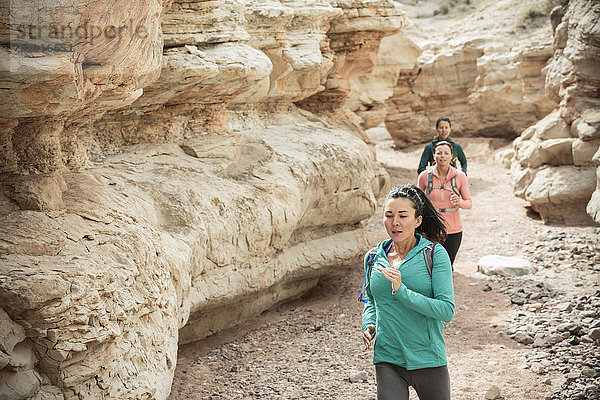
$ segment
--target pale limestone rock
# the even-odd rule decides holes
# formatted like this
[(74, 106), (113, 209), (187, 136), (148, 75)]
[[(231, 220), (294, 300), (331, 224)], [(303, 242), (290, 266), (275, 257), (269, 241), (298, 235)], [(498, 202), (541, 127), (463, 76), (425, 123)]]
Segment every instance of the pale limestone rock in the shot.
[(495, 136), (509, 138), (515, 137), (524, 129), (549, 113), (556, 105), (555, 101), (546, 98), (544, 92), (545, 65), (552, 56), (552, 38), (550, 25), (537, 20), (521, 25), (519, 19), (524, 15), (521, 7), (509, 0), (486, 4), (461, 21), (437, 32), (435, 36), (417, 41), (421, 54), (412, 72), (399, 77), (398, 86), (392, 99), (393, 106), (385, 120), (387, 128), (398, 146), (427, 141), (435, 134), (435, 120), (443, 114), (451, 117), (454, 136), (469, 135)]
[(481, 258), (480, 258), (477, 264), (477, 270), (486, 275), (517, 276), (522, 276), (535, 273), (536, 269), (529, 261), (519, 257), (504, 256), (498, 255), (487, 255)]
[(563, 165), (569, 165), (573, 164), (572, 143), (575, 139), (570, 138), (568, 139), (553, 139), (545, 140), (540, 143), (539, 150), (541, 160), (541, 164), (558, 166)]
[(0, 397), (4, 400), (19, 400), (31, 398), (39, 391), (41, 379), (35, 371), (31, 370), (11, 372), (4, 369), (0, 371)]
[(18, 179), (11, 185), (10, 180), (4, 182), (12, 187), (12, 199), (16, 202), (22, 210), (58, 210), (64, 208), (64, 204), (62, 200), (62, 192), (67, 189), (63, 177), (59, 174), (37, 174)]
[(192, 1), (173, 1), (168, 11), (164, 16), (161, 27), (164, 33), (164, 45), (169, 48), (208, 43), (242, 42), (248, 39), (248, 33), (244, 26), (244, 9), (250, 2), (242, 1), (224, 1), (214, 2)]
[(589, 223), (589, 216), (585, 213), (586, 205), (596, 185), (595, 170), (587, 168), (572, 166), (560, 166), (558, 167), (545, 167), (536, 171), (535, 176), (525, 191), (524, 199), (530, 202), (534, 210), (540, 214), (545, 222), (570, 223)]
[[(39, 399), (83, 398), (166, 399), (169, 393), (179, 344), (199, 339), (259, 314), (273, 305), (308, 291), (325, 272), (355, 264), (368, 246), (363, 222), (375, 212), (376, 199), (389, 189), (389, 177), (375, 161), (373, 148), (360, 128), (360, 118), (343, 109), (348, 98), (383, 104), (390, 88), (369, 95), (378, 80), (390, 85), (396, 70), (394, 55), (379, 50), (382, 38), (395, 34), (403, 27), (404, 15), (391, 1), (314, 1), (304, 2), (271, 1), (177, 2), (166, 12), (171, 1), (131, 4), (120, 2), (55, 6), (56, 22), (76, 24), (79, 17), (101, 28), (127, 20), (133, 27), (143, 25), (144, 32), (120, 31), (119, 41), (105, 35), (80, 42), (72, 55), (11, 53), (13, 83), (8, 97), (0, 100), (0, 205), (0, 254), (0, 297), (11, 331), (0, 331), (0, 363), (4, 394)], [(414, 53), (399, 61), (403, 69), (417, 54), (408, 41), (404, 46)], [(292, 101), (314, 111), (329, 110), (320, 116), (295, 108)], [(352, 85), (358, 81), (366, 83), (353, 94)], [(368, 79), (380, 62), (379, 77)], [(21, 328), (23, 333), (17, 340), (8, 338)], [(365, 115), (366, 124), (382, 117)]]
[(16, 344), (21, 342), (26, 338), (24, 328), (23, 330), (22, 326), (14, 322), (2, 308), (0, 308), (0, 351), (7, 355), (11, 355)]
[(562, 119), (558, 110), (555, 110), (546, 116), (533, 126), (534, 130), (534, 136), (540, 140), (563, 139), (572, 137), (569, 127), (566, 122)]
[[(591, 216), (594, 221), (598, 222), (600, 219), (600, 190), (596, 189), (593, 193), (586, 207), (586, 212)], [(600, 166), (597, 169), (597, 175), (600, 175)], [(600, 186), (600, 181), (597, 181), (597, 187)]]
[[(351, 95), (352, 84), (361, 75), (371, 74), (378, 60), (378, 54), (381, 40), (385, 37), (396, 33), (405, 25), (405, 15), (392, 1), (378, 0), (363, 2), (350, 0), (337, 2), (337, 6), (343, 11), (341, 15), (331, 20), (327, 37), (329, 41), (329, 47), (334, 54), (332, 68), (325, 73), (324, 90), (317, 93), (297, 103), (301, 107), (314, 112), (326, 112), (342, 107)], [(383, 85), (387, 85), (390, 81), (384, 80)]]
[(409, 38), (410, 33), (406, 27), (401, 32), (382, 38), (376, 63), (371, 74), (356, 74), (350, 78), (352, 91), (346, 104), (347, 109), (353, 110), (364, 121), (360, 125), (366, 129), (377, 127), (382, 123), (389, 112), (390, 105), (387, 100), (393, 95), (399, 77), (406, 69), (412, 70), (420, 53), (419, 49)]
[(536, 168), (542, 165), (542, 158), (539, 150), (540, 148), (540, 140), (531, 140), (519, 141), (515, 140), (514, 144), (515, 150), (515, 157), (519, 164), (524, 167), (532, 168)]
[[(373, 214), (376, 204), (371, 188), (376, 176), (367, 144), (349, 133), (297, 123), (293, 125), (272, 127), (227, 137), (235, 151), (224, 151), (221, 145), (202, 145), (195, 141), (181, 147), (175, 145), (139, 146), (109, 157), (100, 165), (83, 173), (66, 174), (65, 212), (45, 216), (18, 212), (6, 222), (4, 239), (19, 222), (33, 231), (21, 233), (35, 244), (42, 228), (68, 239), (57, 243), (53, 258), (42, 257), (26, 249), (13, 248), (4, 267), (14, 272), (2, 284), (2, 303), (15, 310), (36, 310), (36, 318), (23, 323), (36, 327), (28, 334), (38, 350), (48, 355), (40, 360), (38, 370), (83, 397), (105, 394), (113, 398), (166, 397), (176, 358), (177, 344), (201, 338), (257, 314), (273, 304), (298, 295), (312, 287), (323, 272), (354, 263), (361, 257), (355, 250), (367, 247), (364, 229), (356, 224)], [(135, 391), (124, 388), (119, 382), (135, 378)], [(116, 371), (138, 370), (136, 377), (115, 376)], [(103, 383), (90, 392), (86, 383), (91, 379)], [(15, 265), (29, 265), (25, 271), (15, 272)], [(330, 210), (354, 210), (340, 215)], [(141, 356), (145, 360), (142, 367), (135, 360)], [(44, 273), (51, 262), (53, 274)]]
[(31, 400), (64, 400), (65, 398), (61, 391), (58, 387), (46, 384), (42, 384), (39, 390), (36, 395), (31, 398)]
[(583, 166), (588, 166), (593, 165), (593, 159), (594, 155), (600, 147), (600, 139), (592, 140), (587, 140), (575, 139), (572, 144), (573, 162), (574, 165)]
[(512, 185), (514, 194), (519, 197), (524, 198), (526, 190), (533, 180), (535, 176), (536, 169), (522, 166), (517, 162), (513, 161), (510, 167), (511, 185)]
[(31, 347), (22, 343), (18, 343), (13, 350), (9, 364), (11, 369), (14, 371), (32, 370), (37, 362), (38, 361)]
[[(597, 203), (600, 178), (595, 176), (594, 154), (598, 152), (600, 132), (600, 104), (597, 97), (598, 79), (593, 72), (600, 62), (598, 39), (600, 35), (600, 4), (581, 0), (574, 0), (565, 5), (562, 10), (556, 10), (553, 14), (562, 15), (560, 22), (555, 21), (554, 40), (554, 55), (546, 70), (546, 94), (561, 105), (534, 126), (525, 130), (513, 144), (516, 156), (511, 170), (514, 193), (531, 202), (533, 209), (539, 212), (545, 222), (591, 223), (588, 213), (596, 223), (600, 223), (597, 211), (600, 207)], [(547, 168), (548, 164), (558, 168)]]
[(514, 149), (510, 148), (509, 149), (505, 149), (497, 152), (494, 154), (494, 160), (499, 164), (508, 170), (511, 166), (512, 162), (515, 157), (515, 153)]
[(93, 106), (98, 110), (129, 104), (142, 93), (140, 89), (159, 76), (162, 47), (160, 16), (165, 2), (161, 1), (131, 3), (123, 0), (56, 4), (49, 2), (12, 2), (1, 7), (10, 7), (10, 53), (2, 46), (0, 57), (9, 62), (2, 63), (4, 85), (12, 89), (0, 99), (0, 116), (8, 118), (63, 114)]
[(572, 129), (573, 135), (582, 139), (587, 140), (596, 138), (600, 136), (600, 130), (598, 130), (598, 127), (587, 123), (587, 122), (580, 118), (574, 121), (572, 125)]

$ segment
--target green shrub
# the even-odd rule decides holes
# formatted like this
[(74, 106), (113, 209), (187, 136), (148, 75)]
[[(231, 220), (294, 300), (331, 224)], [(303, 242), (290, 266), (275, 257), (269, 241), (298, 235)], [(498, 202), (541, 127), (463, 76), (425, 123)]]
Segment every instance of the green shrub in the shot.
[(529, 0), (522, 3), (519, 12), (519, 16), (517, 19), (516, 26), (519, 27), (524, 28), (540, 21), (544, 18), (547, 19), (553, 7), (558, 4), (558, 0)]

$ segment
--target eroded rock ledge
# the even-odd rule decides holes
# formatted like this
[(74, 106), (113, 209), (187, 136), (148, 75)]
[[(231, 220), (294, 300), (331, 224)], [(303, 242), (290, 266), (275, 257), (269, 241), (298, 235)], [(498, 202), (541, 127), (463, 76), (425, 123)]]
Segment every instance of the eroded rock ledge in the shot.
[[(401, 147), (430, 140), (435, 133), (435, 120), (442, 115), (451, 116), (453, 136), (478, 136), (516, 138), (523, 130), (548, 114), (556, 105), (555, 100), (547, 98), (544, 93), (545, 65), (552, 56), (552, 33), (547, 17), (537, 16), (539, 12), (535, 7), (543, 7), (542, 2), (538, 5), (533, 2), (517, 2), (510, 0), (501, 0), (496, 2), (474, 1), (471, 6), (472, 12), (463, 19), (439, 31), (433, 37), (423, 36), (415, 19), (401, 34), (408, 35), (413, 44), (412, 49), (417, 51), (414, 62), (405, 64), (399, 73), (398, 83), (390, 100), (389, 111), (385, 118), (385, 125), (397, 146)], [(526, 18), (530, 7), (535, 18)]]
[[(11, 93), (0, 100), (0, 343), (0, 398), (72, 399), (76, 398), (163, 399), (168, 397), (179, 343), (200, 339), (310, 289), (327, 270), (352, 266), (367, 247), (363, 223), (375, 210), (376, 199), (387, 187), (389, 179), (380, 169), (356, 117), (342, 108), (352, 93), (350, 82), (373, 71), (381, 39), (400, 30), (404, 15), (390, 1), (311, 1), (299, 3), (284, 1), (151, 1), (135, 4), (103, 1), (53, 7), (48, 25), (108, 28), (97, 35), (23, 36), (22, 26), (41, 26), (35, 16), (49, 8), (2, 9), (12, 19), (1, 41), (0, 51), (9, 61), (3, 84)], [(70, 48), (70, 52), (47, 51), (44, 40)], [(143, 30), (120, 28), (123, 20)]]
[(600, 161), (600, 101), (598, 97), (600, 82), (597, 72), (600, 67), (600, 3), (581, 0), (574, 0), (556, 8), (552, 11), (554, 34), (554, 55), (547, 68), (546, 93), (559, 104), (555, 110), (537, 123), (528, 128), (515, 140), (511, 173), (515, 194), (527, 200), (546, 222), (563, 223), (600, 223), (600, 169), (596, 168)]
[[(385, 125), (398, 147), (429, 141), (434, 134), (435, 119), (446, 114), (452, 118), (453, 136), (459, 140), (461, 136), (492, 136), (515, 139), (513, 151), (502, 155), (504, 165), (510, 168), (515, 194), (527, 200), (546, 223), (588, 224), (600, 221), (600, 154), (600, 103), (598, 99), (600, 59), (598, 55), (600, 6), (597, 2), (575, 0), (528, 2), (501, 1), (472, 4), (473, 13), (431, 37), (422, 36), (414, 20), (396, 36), (406, 35), (405, 48), (408, 55), (397, 74), (398, 83), (385, 108)], [(368, 113), (363, 101), (359, 114)]]

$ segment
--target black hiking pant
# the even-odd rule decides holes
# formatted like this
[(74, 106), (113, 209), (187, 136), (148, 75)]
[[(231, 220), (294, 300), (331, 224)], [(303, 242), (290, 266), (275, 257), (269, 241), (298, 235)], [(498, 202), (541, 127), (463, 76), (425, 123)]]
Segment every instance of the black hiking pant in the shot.
[(450, 400), (450, 380), (447, 366), (409, 370), (393, 364), (387, 363), (377, 363), (375, 366), (376, 370), (377, 392), (377, 400), (409, 400), (409, 385), (414, 388), (420, 400)]
[(462, 232), (457, 232), (459, 233), (448, 234), (446, 240), (441, 243), (446, 250), (450, 258), (451, 264), (453, 266), (456, 255), (460, 247), (462, 240)]

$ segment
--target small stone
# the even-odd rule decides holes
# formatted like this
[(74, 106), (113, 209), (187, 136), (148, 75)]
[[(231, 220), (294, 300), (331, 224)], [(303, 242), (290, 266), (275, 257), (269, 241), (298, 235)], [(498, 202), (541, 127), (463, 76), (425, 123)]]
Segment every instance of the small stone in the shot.
[(572, 382), (579, 378), (581, 376), (581, 372), (579, 371), (575, 371), (567, 374), (566, 377), (567, 382)]
[(596, 340), (600, 339), (600, 328), (593, 328), (595, 329), (591, 329), (589, 333), (589, 337), (594, 340)]
[(587, 335), (583, 335), (582, 337), (581, 335), (581, 341), (585, 343), (592, 343), (595, 341), (592, 339)]
[(582, 376), (590, 378), (594, 377), (596, 373), (595, 369), (594, 369), (587, 366), (582, 369), (581, 374)]
[(581, 343), (580, 339), (576, 336), (572, 336), (567, 340), (569, 344), (573, 345), (577, 345)]
[(599, 389), (598, 385), (590, 384), (585, 387), (585, 392), (588, 393), (593, 393), (598, 391)]
[(569, 322), (565, 323), (564, 323), (557, 326), (557, 331), (562, 332), (568, 331), (572, 333), (574, 332), (576, 328), (576, 324)]
[(366, 381), (367, 377), (368, 379), (368, 374), (366, 371), (362, 370), (358, 372), (350, 375), (349, 380), (354, 383)]
[(573, 309), (573, 305), (569, 302), (565, 303), (560, 304), (556, 307), (559, 311), (568, 312), (572, 311)]
[(487, 391), (484, 398), (487, 400), (493, 400), (500, 399), (501, 397), (501, 389), (494, 385)]
[(514, 304), (519, 305), (523, 305), (525, 302), (525, 300), (521, 297), (512, 297), (511, 299), (511, 303)]
[(534, 341), (534, 339), (530, 336), (522, 332), (517, 332), (513, 338), (513, 339), (519, 343), (524, 344), (532, 344)]
[(477, 266), (477, 270), (487, 275), (516, 276), (520, 276), (535, 273), (536, 269), (529, 261), (519, 257), (511, 257), (496, 255), (487, 255), (479, 259)]
[(533, 347), (550, 347), (550, 345), (547, 340), (546, 340), (542, 338), (536, 338), (533, 343)]
[(594, 318), (596, 315), (596, 311), (594, 310), (584, 310), (579, 313), (583, 318), (590, 318), (588, 317)]
[(539, 363), (535, 363), (531, 365), (531, 371), (539, 375), (541, 375), (545, 373), (544, 367)]

